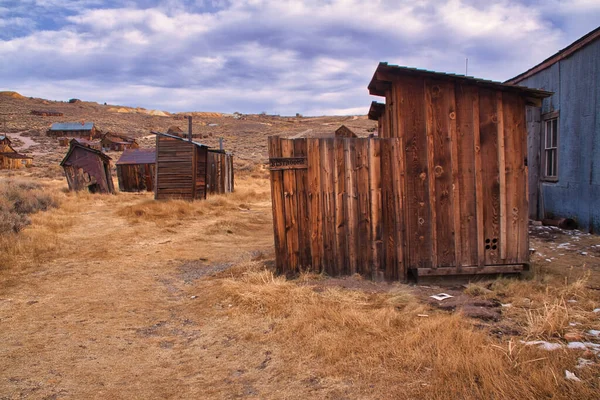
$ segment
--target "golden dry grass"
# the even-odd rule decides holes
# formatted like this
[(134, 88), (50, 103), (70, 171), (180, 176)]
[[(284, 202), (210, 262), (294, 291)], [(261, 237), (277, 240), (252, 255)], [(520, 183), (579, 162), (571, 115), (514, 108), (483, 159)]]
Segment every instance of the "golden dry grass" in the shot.
[[(268, 181), (250, 172), (236, 179), (236, 193), (191, 203), (175, 200), (155, 202), (150, 194), (95, 195), (62, 191), (66, 183), (52, 180), (47, 186), (59, 197), (60, 208), (32, 215), (32, 224), (18, 235), (2, 236), (3, 264), (0, 273), (0, 312), (3, 367), (0, 371), (0, 398), (134, 398), (387, 399), (410, 398), (437, 399), (479, 399), (598, 398), (598, 365), (575, 370), (581, 351), (561, 350), (550, 352), (522, 344), (520, 340), (541, 339), (559, 341), (572, 322), (580, 322), (579, 330), (598, 328), (597, 315), (590, 311), (599, 304), (598, 292), (588, 287), (600, 273), (595, 269), (540, 272), (530, 280), (500, 280), (471, 284), (466, 291), (473, 297), (495, 299), (513, 306), (504, 310), (501, 323), (517, 326), (522, 334), (500, 338), (491, 334), (496, 325), (484, 324), (459, 314), (435, 310), (419, 299), (417, 286), (382, 284), (377, 292), (323, 285), (329, 278), (307, 273), (292, 281), (272, 275), (273, 241)], [(565, 368), (575, 372), (582, 382), (564, 380)]]

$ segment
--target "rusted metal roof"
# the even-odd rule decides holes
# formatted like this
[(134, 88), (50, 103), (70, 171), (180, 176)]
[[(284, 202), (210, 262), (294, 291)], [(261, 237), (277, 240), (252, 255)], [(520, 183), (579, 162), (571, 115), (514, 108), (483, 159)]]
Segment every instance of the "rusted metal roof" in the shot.
[(187, 138), (185, 138), (173, 135), (166, 133), (151, 131), (151, 133), (156, 135), (160, 135), (171, 138), (186, 142), (189, 142), (197, 146), (201, 147), (210, 148), (210, 146), (198, 142), (192, 141), (191, 141)]
[(527, 87), (514, 85), (462, 75), (449, 73), (444, 73), (402, 66), (390, 65), (386, 62), (380, 62), (368, 87), (370, 94), (380, 96), (385, 96), (385, 92), (391, 82), (388, 78), (394, 75), (399, 76), (417, 76), (435, 79), (449, 80), (486, 87), (498, 90), (515, 92), (519, 92), (527, 96), (537, 98), (545, 98), (551, 96), (552, 92), (528, 88)]
[(116, 165), (147, 164), (154, 164), (156, 161), (156, 149), (126, 149), (116, 163)]
[(84, 122), (83, 124), (79, 122), (69, 122), (67, 123), (53, 123), (50, 129), (52, 131), (72, 131), (91, 130), (94, 126), (94, 122)]

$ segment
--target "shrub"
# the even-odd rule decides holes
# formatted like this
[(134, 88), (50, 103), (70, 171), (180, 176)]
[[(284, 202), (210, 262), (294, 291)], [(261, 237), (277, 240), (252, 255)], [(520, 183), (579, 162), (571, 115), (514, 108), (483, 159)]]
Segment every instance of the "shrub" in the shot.
[(0, 234), (14, 232), (18, 232), (31, 223), (28, 215), (40, 211), (44, 211), (49, 209), (58, 205), (57, 199), (45, 192), (42, 186), (36, 183), (23, 181), (8, 180), (0, 184)]

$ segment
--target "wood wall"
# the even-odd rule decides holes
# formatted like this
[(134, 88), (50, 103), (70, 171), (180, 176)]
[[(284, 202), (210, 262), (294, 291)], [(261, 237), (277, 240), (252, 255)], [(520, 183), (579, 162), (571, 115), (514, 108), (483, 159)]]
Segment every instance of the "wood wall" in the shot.
[(175, 198), (179, 198), (191, 200), (198, 199), (204, 199), (206, 196), (206, 178), (207, 148), (196, 145), (190, 142), (160, 135), (157, 135), (157, 140), (156, 147), (157, 151), (156, 174), (155, 199)]
[(120, 191), (125, 192), (154, 191), (155, 173), (155, 163), (151, 164), (117, 164), (116, 168)]
[(360, 274), (392, 280), (405, 280), (408, 269), (419, 276), (430, 275), (476, 274), (521, 271), (528, 262), (528, 222), (525, 102), (519, 95), (445, 81), (412, 78), (399, 80), (392, 85), (386, 96), (386, 112), (382, 117), (383, 139), (281, 139), (273, 136), (269, 142), (270, 158), (307, 156), (307, 169), (271, 170), (277, 269), (285, 273), (309, 270), (335, 275)]
[(207, 179), (206, 183), (207, 189), (207, 193), (212, 194), (216, 194), (233, 192), (234, 186), (233, 155), (218, 151), (209, 151), (208, 153), (207, 170)]
[(92, 151), (89, 151), (82, 147), (76, 146), (70, 154), (68, 159), (63, 162), (63, 166), (68, 183), (69, 189), (74, 191), (87, 190), (94, 193), (114, 193), (114, 187), (110, 170), (110, 164), (104, 161), (99, 155)]

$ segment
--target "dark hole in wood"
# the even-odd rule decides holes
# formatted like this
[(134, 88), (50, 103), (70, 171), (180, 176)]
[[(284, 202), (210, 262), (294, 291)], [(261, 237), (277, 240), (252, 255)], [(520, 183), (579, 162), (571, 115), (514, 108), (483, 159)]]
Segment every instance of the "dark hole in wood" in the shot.
[(495, 246), (494, 244), (492, 247), (493, 250), (496, 250), (497, 248), (496, 244)]
[(490, 245), (486, 245), (485, 248), (487, 250), (491, 249), (490, 248)]
[(485, 240), (485, 243), (490, 243), (490, 239), (489, 238)]
[(492, 241), (493, 243), (497, 243), (498, 239), (496, 238), (495, 237)]

